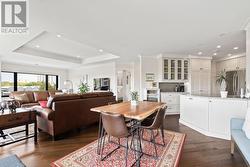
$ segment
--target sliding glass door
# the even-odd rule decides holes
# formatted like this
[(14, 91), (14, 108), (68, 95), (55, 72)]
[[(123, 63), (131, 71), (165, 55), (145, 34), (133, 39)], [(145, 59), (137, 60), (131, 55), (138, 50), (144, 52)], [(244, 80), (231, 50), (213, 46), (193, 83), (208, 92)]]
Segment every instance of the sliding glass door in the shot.
[(22, 73), (16, 72), (2, 71), (1, 74), (1, 93), (2, 97), (6, 97), (9, 96), (10, 92), (15, 91), (32, 91), (57, 90), (58, 88), (58, 83), (59, 77), (56, 75), (36, 74)]
[(12, 72), (2, 72), (1, 75), (1, 92), (2, 96), (9, 96), (10, 92), (14, 91), (14, 73)]
[(46, 90), (46, 88), (45, 75), (33, 74), (28, 74), (18, 73), (17, 76), (17, 90), (20, 91), (41, 91)]

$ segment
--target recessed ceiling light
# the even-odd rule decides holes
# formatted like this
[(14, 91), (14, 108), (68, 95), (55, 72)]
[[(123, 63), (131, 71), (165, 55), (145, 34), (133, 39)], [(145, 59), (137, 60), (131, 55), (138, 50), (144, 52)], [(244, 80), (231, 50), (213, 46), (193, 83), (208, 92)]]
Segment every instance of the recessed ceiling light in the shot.
[(80, 56), (75, 56), (78, 58), (80, 58)]
[(99, 52), (103, 52), (103, 49), (99, 49)]
[(40, 45), (37, 45), (34, 47), (39, 48), (40, 48)]
[(202, 52), (198, 52), (198, 55), (202, 55), (203, 53)]
[(57, 37), (60, 38), (62, 36), (59, 34), (57, 34)]
[(232, 49), (236, 50), (240, 48), (239, 47), (235, 47)]
[(217, 48), (221, 48), (221, 45), (217, 45)]
[(232, 56), (231, 52), (230, 54), (229, 52), (228, 56)]
[(218, 55), (216, 54), (218, 53), (213, 53), (214, 56)]

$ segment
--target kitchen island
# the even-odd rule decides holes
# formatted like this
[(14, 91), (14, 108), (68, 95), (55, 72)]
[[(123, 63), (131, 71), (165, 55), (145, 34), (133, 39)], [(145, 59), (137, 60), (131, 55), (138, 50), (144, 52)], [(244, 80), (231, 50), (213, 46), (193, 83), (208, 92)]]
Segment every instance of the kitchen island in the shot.
[(230, 140), (231, 136), (230, 131), (230, 122), (231, 118), (245, 118), (246, 113), (249, 101), (248, 99), (234, 98), (227, 98), (223, 99), (219, 97), (213, 96), (208, 96), (186, 95), (180, 95), (180, 123), (181, 123), (203, 134), (208, 136), (220, 138)]

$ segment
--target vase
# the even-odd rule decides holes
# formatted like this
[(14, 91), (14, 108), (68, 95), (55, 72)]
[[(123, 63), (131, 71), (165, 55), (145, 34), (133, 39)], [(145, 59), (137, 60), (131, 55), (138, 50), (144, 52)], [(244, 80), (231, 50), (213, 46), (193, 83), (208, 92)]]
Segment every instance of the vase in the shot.
[(220, 91), (221, 97), (222, 98), (227, 98), (228, 92), (229, 91)]
[(131, 100), (131, 105), (135, 106), (138, 105), (138, 101), (134, 100)]

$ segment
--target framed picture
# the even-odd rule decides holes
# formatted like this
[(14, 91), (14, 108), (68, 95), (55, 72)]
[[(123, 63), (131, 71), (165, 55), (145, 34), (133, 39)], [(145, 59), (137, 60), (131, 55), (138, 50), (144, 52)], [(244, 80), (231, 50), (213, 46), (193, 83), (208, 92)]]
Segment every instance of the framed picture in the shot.
[(155, 74), (153, 73), (146, 73), (146, 81), (149, 82), (153, 82), (155, 79)]

